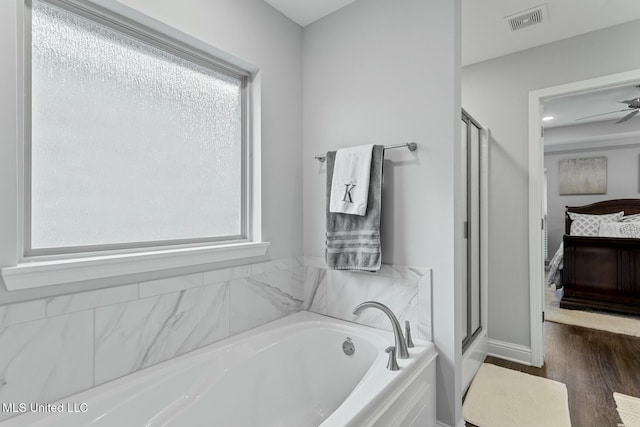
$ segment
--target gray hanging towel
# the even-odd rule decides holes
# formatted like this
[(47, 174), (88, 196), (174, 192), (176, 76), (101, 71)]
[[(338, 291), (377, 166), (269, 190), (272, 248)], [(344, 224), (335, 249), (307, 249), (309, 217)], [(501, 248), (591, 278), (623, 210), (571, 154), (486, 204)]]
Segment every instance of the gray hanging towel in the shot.
[(374, 145), (372, 154), (367, 208), (364, 216), (346, 214), (342, 213), (333, 213), (329, 211), (332, 181), (336, 151), (327, 152), (326, 227), (326, 261), (329, 269), (342, 270), (379, 271), (381, 264), (381, 250), (380, 227), (384, 145)]

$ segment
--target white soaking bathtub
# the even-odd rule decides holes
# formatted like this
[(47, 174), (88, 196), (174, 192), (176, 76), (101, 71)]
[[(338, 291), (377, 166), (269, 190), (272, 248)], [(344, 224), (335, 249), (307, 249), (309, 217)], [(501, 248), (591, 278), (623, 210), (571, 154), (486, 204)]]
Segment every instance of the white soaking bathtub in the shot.
[[(1, 423), (1, 427), (31, 426), (62, 427), (87, 426), (95, 427), (172, 426), (181, 427), (324, 426), (435, 426), (435, 351), (432, 343), (416, 340), (408, 360), (398, 360), (400, 371), (386, 370), (388, 355), (383, 350), (394, 342), (392, 333), (306, 312), (300, 312), (171, 360), (72, 396), (50, 405), (50, 410), (30, 411)], [(349, 337), (355, 346), (355, 353), (349, 357), (343, 352), (343, 343)]]

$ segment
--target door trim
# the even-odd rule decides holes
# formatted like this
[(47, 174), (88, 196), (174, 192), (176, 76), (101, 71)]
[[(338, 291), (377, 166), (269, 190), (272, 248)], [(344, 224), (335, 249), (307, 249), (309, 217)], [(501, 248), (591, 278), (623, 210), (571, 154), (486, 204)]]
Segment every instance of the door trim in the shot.
[(531, 365), (541, 367), (544, 362), (544, 334), (542, 317), (544, 296), (543, 273), (541, 222), (542, 216), (542, 195), (544, 156), (541, 128), (542, 108), (542, 102), (556, 96), (574, 94), (590, 90), (624, 85), (640, 81), (640, 69), (614, 74), (546, 88), (529, 92), (529, 168), (528, 172), (529, 228), (529, 276)]

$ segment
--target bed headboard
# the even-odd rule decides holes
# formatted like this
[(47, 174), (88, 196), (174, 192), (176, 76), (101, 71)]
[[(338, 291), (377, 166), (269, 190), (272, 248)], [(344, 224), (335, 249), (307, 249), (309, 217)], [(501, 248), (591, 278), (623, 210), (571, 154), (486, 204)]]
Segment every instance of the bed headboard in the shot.
[(640, 213), (640, 199), (615, 199), (611, 200), (603, 201), (587, 205), (574, 207), (570, 206), (565, 206), (565, 234), (570, 234), (570, 229), (572, 221), (568, 214), (570, 212), (588, 214), (601, 214), (614, 213), (624, 211), (625, 215), (630, 215)]

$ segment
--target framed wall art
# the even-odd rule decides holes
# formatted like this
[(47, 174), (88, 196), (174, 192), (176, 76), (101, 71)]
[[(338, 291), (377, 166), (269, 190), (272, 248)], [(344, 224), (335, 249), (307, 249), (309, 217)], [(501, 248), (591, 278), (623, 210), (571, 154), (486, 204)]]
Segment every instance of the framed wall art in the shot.
[(607, 190), (607, 157), (606, 156), (595, 157), (559, 160), (559, 189), (560, 195), (595, 194), (606, 194)]

